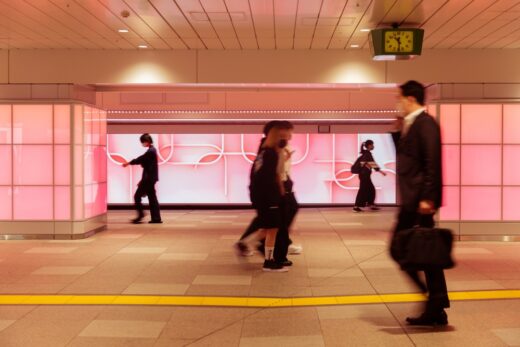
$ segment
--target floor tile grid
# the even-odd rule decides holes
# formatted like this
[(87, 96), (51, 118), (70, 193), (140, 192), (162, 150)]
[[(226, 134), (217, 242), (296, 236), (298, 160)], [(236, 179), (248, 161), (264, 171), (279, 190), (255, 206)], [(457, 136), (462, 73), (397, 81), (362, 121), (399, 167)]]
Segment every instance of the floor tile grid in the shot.
[[(391, 309), (388, 303), (382, 303), (386, 308), (386, 310), (390, 313), (393, 318), (394, 322), (400, 326), (401, 332), (405, 334), (407, 338), (412, 345), (416, 345), (415, 344), (412, 338), (408, 333), (404, 325)], [(374, 255), (366, 259), (359, 263), (355, 262), (355, 266), (361, 271), (368, 282), (376, 294), (383, 294), (378, 291), (376, 286), (372, 283), (363, 268), (359, 266), (362, 263), (370, 261), (372, 259), (376, 258), (382, 254), (387, 253), (384, 251), (379, 254)], [(327, 219), (324, 214), (324, 218), (335, 232), (337, 233), (339, 238), (341, 238), (338, 231), (332, 223)], [(348, 246), (343, 241), (342, 243), (346, 250), (350, 255), (354, 260), (354, 258)], [(322, 327), (322, 336), (324, 335), (324, 331)], [(324, 324), (320, 319), (320, 325)], [(323, 216), (322, 210), (319, 211)]]

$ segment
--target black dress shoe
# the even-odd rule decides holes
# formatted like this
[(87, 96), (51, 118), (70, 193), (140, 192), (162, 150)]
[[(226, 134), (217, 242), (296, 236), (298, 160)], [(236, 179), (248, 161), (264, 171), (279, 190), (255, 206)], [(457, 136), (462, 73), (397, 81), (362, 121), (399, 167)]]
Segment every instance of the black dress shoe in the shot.
[(152, 220), (152, 221), (147, 222), (150, 224), (162, 224), (163, 223), (162, 220), (155, 221)]
[(437, 326), (435, 325), (443, 326), (447, 325), (448, 321), (446, 312), (444, 310), (437, 314), (430, 314), (424, 313), (418, 317), (410, 317), (406, 318), (407, 324), (414, 326)]
[(131, 222), (134, 224), (141, 224), (142, 222), (142, 218), (143, 220), (142, 216), (141, 218), (137, 217), (139, 218), (132, 219)]

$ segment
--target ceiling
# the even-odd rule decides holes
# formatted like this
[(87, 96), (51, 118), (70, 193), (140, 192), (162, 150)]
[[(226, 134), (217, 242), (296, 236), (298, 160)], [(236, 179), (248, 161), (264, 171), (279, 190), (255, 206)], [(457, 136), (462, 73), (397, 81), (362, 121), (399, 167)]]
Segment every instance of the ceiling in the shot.
[[(228, 50), (245, 49), (319, 49), (350, 50), (368, 48), (368, 33), (360, 30), (390, 25), (395, 22), (410, 27), (422, 27), (425, 31), (424, 48), (520, 48), (520, 0), (0, 0), (0, 49), (139, 49), (140, 44), (148, 47), (140, 49), (180, 50), (193, 49), (224, 49)], [(119, 33), (118, 29), (127, 29), (128, 33)]]

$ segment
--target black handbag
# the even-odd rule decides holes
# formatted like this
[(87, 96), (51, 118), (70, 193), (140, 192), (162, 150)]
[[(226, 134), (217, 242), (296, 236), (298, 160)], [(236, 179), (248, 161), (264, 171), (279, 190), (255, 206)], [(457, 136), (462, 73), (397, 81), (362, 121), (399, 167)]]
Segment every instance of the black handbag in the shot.
[(402, 270), (414, 271), (434, 269), (447, 269), (452, 268), (456, 265), (452, 257), (453, 239), (453, 235), (452, 231), (448, 229), (418, 227), (396, 232), (393, 236), (391, 243), (390, 252), (393, 259), (398, 262)]

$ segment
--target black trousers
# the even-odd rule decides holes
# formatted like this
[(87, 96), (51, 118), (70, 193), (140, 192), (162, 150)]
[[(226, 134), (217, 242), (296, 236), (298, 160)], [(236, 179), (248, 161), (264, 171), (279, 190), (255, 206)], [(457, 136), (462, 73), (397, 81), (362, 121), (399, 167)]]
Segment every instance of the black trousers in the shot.
[(155, 189), (155, 183), (140, 181), (138, 187), (134, 195), (135, 207), (138, 214), (138, 218), (144, 217), (144, 209), (141, 201), (144, 196), (148, 196), (150, 212), (152, 221), (161, 221), (160, 208)]
[[(287, 258), (288, 250), (289, 246), (292, 242), (289, 236), (289, 230), (299, 209), (299, 205), (293, 192), (291, 192), (286, 194), (281, 204), (282, 212), (282, 223), (277, 233), (275, 244), (274, 257), (276, 261), (285, 261)], [(255, 217), (241, 237), (240, 240), (244, 239), (259, 229), (258, 218)]]
[[(444, 272), (442, 269), (424, 271), (426, 283), (422, 281), (417, 271), (407, 271), (408, 275), (419, 288), (423, 292), (428, 293), (428, 300), (426, 306), (426, 313), (433, 314), (437, 313), (450, 306)], [(394, 235), (400, 231), (412, 228), (417, 225), (424, 227), (430, 228), (434, 226), (434, 222), (433, 215), (424, 215), (414, 212), (405, 211), (401, 209), (398, 216), (397, 224), (394, 231)]]
[(356, 197), (355, 206), (359, 207), (363, 207), (373, 205), (375, 201), (376, 196), (376, 192), (375, 187), (372, 182), (370, 174), (359, 175), (360, 182), (360, 186)]
[(276, 236), (275, 246), (274, 253), (274, 259), (279, 262), (287, 260), (288, 251), (289, 245), (293, 242), (290, 240), (289, 233), (290, 227), (298, 211), (299, 207), (296, 199), (294, 193), (290, 192), (285, 194), (281, 204), (282, 212), (282, 222)]

